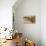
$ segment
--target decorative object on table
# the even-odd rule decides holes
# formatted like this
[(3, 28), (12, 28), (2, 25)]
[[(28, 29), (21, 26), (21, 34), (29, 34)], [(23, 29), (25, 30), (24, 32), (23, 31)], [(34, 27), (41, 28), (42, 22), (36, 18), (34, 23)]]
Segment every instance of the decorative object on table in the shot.
[(26, 40), (25, 42), (25, 46), (35, 46), (35, 43), (31, 40)]
[(18, 30), (15, 30), (16, 33), (18, 33)]
[(0, 27), (0, 38), (11, 39), (12, 39), (12, 32), (13, 30), (12, 29), (10, 30), (6, 27)]
[(0, 30), (0, 38), (5, 38), (6, 34), (5, 27), (1, 27)]
[(4, 31), (8, 30), (7, 29), (6, 27)]
[(24, 24), (34, 24), (36, 21), (36, 17), (34, 16), (24, 16), (23, 18)]
[(22, 46), (22, 33), (15, 33), (14, 37), (16, 45), (17, 46)]
[(6, 36), (7, 34), (6, 39), (8, 40), (12, 40), (12, 30), (7, 29), (6, 34), (7, 32)]
[(7, 42), (5, 37), (6, 35), (5, 31), (6, 33), (5, 27), (1, 27), (0, 30), (0, 46), (1, 46), (5, 43)]

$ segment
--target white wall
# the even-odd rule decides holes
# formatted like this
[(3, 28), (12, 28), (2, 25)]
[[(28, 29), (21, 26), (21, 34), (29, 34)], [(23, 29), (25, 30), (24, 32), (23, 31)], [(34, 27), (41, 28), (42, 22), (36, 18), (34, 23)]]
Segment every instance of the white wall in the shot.
[(41, 38), (42, 42), (42, 46), (46, 46), (46, 0), (42, 0), (41, 3), (41, 16), (42, 14), (41, 19), (41, 36), (42, 40)]
[(6, 27), (10, 29), (12, 28), (12, 7), (16, 1), (17, 0), (0, 0), (0, 27)]
[[(36, 42), (36, 46), (42, 46), (40, 45), (41, 43), (41, 21), (40, 23), (41, 17), (41, 0), (23, 0), (23, 2), (19, 5), (18, 6), (16, 9), (14, 7), (15, 13), (14, 11), (15, 21), (15, 27), (18, 31), (23, 33), (25, 38), (28, 37), (26, 38), (31, 39), (35, 41)], [(35, 15), (36, 17), (36, 23), (34, 24), (24, 24), (23, 21), (23, 16), (32, 16), (30, 15)], [(15, 6), (15, 5), (14, 4), (14, 6)]]

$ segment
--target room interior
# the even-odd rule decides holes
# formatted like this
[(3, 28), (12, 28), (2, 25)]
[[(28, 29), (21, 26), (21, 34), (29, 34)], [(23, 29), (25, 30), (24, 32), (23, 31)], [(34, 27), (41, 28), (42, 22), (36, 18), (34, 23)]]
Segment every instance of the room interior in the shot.
[[(46, 3), (45, 0), (42, 0), (42, 1), (41, 0), (17, 0), (17, 1), (16, 0), (12, 0), (13, 1), (9, 0), (7, 1), (5, 0), (3, 1), (3, 0), (1, 1), (1, 3), (0, 3), (0, 46), (46, 46), (46, 36), (45, 35), (46, 35), (46, 30), (45, 30), (45, 27), (46, 27), (46, 20), (45, 19), (46, 19), (46, 13), (45, 13), (46, 11), (45, 8), (46, 6), (45, 6), (46, 4), (45, 4)], [(4, 13), (2, 14), (2, 13)], [(44, 6), (44, 7), (43, 7)], [(44, 20), (45, 20), (45, 21)], [(43, 31), (44, 30), (44, 31)]]

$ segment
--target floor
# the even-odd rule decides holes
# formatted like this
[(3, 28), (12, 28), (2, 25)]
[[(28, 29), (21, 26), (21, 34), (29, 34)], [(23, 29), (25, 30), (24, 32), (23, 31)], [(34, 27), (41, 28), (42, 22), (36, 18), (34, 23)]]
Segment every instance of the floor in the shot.
[(0, 46), (16, 46), (15, 43), (15, 39), (13, 40), (6, 40), (6, 42), (2, 43)]

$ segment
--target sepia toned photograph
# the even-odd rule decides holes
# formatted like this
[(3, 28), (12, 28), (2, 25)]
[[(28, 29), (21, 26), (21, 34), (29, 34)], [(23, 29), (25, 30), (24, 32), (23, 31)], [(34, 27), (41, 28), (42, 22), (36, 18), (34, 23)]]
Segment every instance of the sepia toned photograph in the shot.
[(24, 24), (35, 24), (36, 20), (36, 17), (34, 16), (24, 16), (23, 18)]

